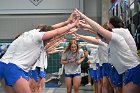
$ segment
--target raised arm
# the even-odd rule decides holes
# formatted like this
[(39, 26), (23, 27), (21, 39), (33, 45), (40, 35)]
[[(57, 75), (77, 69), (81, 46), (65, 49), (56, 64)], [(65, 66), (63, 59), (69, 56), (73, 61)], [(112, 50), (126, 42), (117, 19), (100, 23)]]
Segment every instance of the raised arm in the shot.
[(78, 35), (80, 34), (74, 33), (77, 37), (87, 42), (92, 43), (98, 45), (99, 44), (99, 40), (94, 37), (90, 36)]
[(47, 41), (47, 44), (45, 46), (46, 49), (54, 44), (60, 40), (64, 39), (63, 35), (62, 37), (57, 37), (50, 39), (52, 40)]
[(63, 21), (65, 22), (62, 22), (52, 25), (53, 29), (56, 29), (67, 25), (68, 24), (70, 23), (67, 21)]
[(49, 52), (48, 54), (51, 54), (63, 52), (63, 50), (59, 50), (55, 49), (55, 50)]
[(67, 25), (68, 24), (73, 22), (73, 18), (75, 15), (74, 11), (72, 14), (71, 12), (71, 14), (67, 20), (63, 22), (62, 22), (52, 25), (53, 28), (56, 29)]
[(54, 42), (52, 42), (46, 45), (45, 48), (47, 50), (51, 50), (51, 48), (57, 47), (63, 40), (65, 38), (60, 38)]
[(95, 32), (94, 29), (84, 20), (80, 20), (79, 23), (79, 27), (86, 31), (90, 32), (94, 34), (97, 34), (96, 30)]
[(76, 10), (80, 15), (80, 16), (86, 20), (86, 21), (94, 30), (95, 31), (97, 32), (109, 41), (109, 39), (110, 41), (112, 37), (112, 33), (104, 28), (94, 21), (82, 13), (78, 10)]
[(71, 28), (76, 27), (79, 22), (79, 19), (77, 17), (76, 21), (63, 27), (59, 28), (49, 31), (45, 32), (45, 33), (42, 38), (42, 40), (46, 40), (58, 35), (59, 35), (65, 32), (68, 32)]

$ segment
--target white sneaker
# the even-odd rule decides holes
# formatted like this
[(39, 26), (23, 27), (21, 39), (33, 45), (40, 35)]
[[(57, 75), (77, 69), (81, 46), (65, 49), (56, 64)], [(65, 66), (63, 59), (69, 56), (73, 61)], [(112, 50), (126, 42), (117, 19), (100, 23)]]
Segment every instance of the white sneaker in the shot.
[(91, 83), (89, 83), (84, 86), (91, 86)]

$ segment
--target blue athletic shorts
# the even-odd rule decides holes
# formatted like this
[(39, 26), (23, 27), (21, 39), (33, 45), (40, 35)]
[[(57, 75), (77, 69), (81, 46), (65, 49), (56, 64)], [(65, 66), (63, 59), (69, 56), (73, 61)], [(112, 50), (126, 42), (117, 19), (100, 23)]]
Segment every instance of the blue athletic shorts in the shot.
[(4, 78), (4, 73), (6, 65), (7, 64), (0, 61), (0, 80)]
[(102, 76), (108, 76), (109, 78), (111, 69), (111, 64), (107, 63), (103, 63), (102, 66)]
[(65, 77), (68, 77), (73, 78), (77, 76), (81, 76), (81, 74), (79, 73), (75, 73), (77, 74), (65, 74)]
[(93, 68), (90, 68), (89, 71), (90, 77), (94, 79), (94, 81), (98, 81), (97, 80), (96, 70), (93, 70)]
[(29, 77), (32, 78), (37, 82), (38, 82), (39, 78), (45, 78), (46, 76), (46, 75), (45, 71), (40, 71), (40, 68), (38, 67), (37, 66), (35, 70), (31, 70), (29, 73)]
[(128, 70), (125, 75), (124, 80), (125, 85), (126, 84), (130, 82), (132, 82), (137, 85), (140, 86), (140, 65), (137, 66), (133, 68)]
[(5, 69), (4, 76), (6, 85), (11, 86), (16, 83), (17, 80), (21, 77), (27, 80), (29, 80), (28, 73), (26, 72), (22, 69), (16, 65), (11, 63), (7, 64), (7, 65)]
[(122, 87), (123, 85), (123, 74), (118, 74), (117, 70), (113, 67), (112, 68), (110, 74), (111, 83), (115, 85), (117, 87)]
[(96, 63), (97, 71), (96, 69), (97, 81), (101, 79), (102, 77), (102, 66), (99, 66), (99, 63)]
[(31, 79), (32, 77), (32, 71), (31, 69), (28, 73), (28, 75)]

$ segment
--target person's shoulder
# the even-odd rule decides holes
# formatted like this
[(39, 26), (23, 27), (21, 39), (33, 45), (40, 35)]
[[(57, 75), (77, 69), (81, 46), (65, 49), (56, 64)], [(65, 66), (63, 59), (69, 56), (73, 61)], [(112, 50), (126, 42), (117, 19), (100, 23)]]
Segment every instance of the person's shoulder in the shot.
[(111, 42), (115, 42), (113, 43), (117, 42), (120, 43), (120, 41), (123, 42), (125, 40), (123, 36), (119, 34), (115, 33), (112, 33), (112, 37)]
[(114, 28), (113, 27), (112, 32), (116, 33), (120, 33), (118, 32), (125, 30), (122, 28)]
[(122, 37), (120, 34), (112, 32), (112, 38), (117, 38), (120, 39), (117, 37)]
[(111, 30), (115, 33), (117, 33), (119, 34), (131, 32), (126, 28), (115, 28)]

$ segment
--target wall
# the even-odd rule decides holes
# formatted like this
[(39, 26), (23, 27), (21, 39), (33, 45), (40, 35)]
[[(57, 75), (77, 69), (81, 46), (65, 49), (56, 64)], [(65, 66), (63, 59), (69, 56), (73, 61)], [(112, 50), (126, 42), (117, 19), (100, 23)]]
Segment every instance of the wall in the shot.
[(101, 8), (102, 14), (102, 25), (106, 23), (107, 22), (109, 17), (108, 14), (108, 10), (110, 9), (111, 5), (110, 0), (102, 0), (102, 10)]
[(69, 15), (67, 14), (56, 14), (58, 15), (48, 14), (50, 15), (44, 14), (46, 15), (4, 15), (0, 16), (0, 39), (12, 39), (17, 35), (25, 31), (31, 30), (32, 29), (36, 27), (36, 25), (41, 24), (47, 24), (51, 25), (62, 21), (66, 20)]
[(52, 0), (3, 0), (2, 2), (1, 0), (0, 7), (0, 14), (34, 14), (32, 13), (37, 14), (52, 13), (71, 13), (73, 10), (74, 9), (76, 8), (82, 10), (82, 4), (83, 0), (58, 0), (60, 1)]
[[(19, 13), (19, 9), (17, 15), (14, 9), (13, 9), (14, 11), (8, 14), (1, 11), (6, 11), (2, 8), (7, 8), (6, 12), (7, 11), (9, 11), (9, 9), (7, 9), (13, 5), (6, 4), (6, 2), (5, 1), (1, 1), (4, 3), (3, 7), (1, 2), (0, 14), (0, 39), (12, 39), (17, 35), (21, 33), (29, 30), (34, 28), (37, 24), (44, 23), (42, 24), (47, 24), (51, 25), (62, 21), (65, 21), (68, 17), (74, 8), (71, 8), (70, 5), (67, 6), (69, 7), (64, 9), (66, 11), (62, 11), (63, 9), (61, 11), (59, 8), (57, 13), (57, 8), (55, 11), (50, 9), (47, 13), (42, 13), (40, 10), (39, 13), (29, 13), (29, 15), (27, 10), (25, 14), (21, 14), (22, 8)], [(80, 1), (80, 6), (76, 6), (81, 10), (79, 11), (83, 11), (86, 15), (99, 23), (101, 23), (101, 1), (103, 0), (83, 0), (83, 2), (81, 3), (82, 0), (78, 0)], [(78, 33), (86, 35), (92, 35), (88, 32), (82, 31), (78, 31)], [(17, 5), (19, 8), (20, 6), (20, 2), (17, 2), (13, 4)], [(58, 4), (54, 4), (54, 9), (57, 5)], [(54, 1), (54, 3), (56, 3), (55, 0), (49, 0), (52, 1), (50, 2)], [(75, 6), (75, 3), (73, 7), (75, 7), (77, 4)], [(10, 2), (11, 4), (14, 2)], [(72, 2), (68, 3), (68, 4), (72, 4), (70, 3)], [(68, 38), (70, 37), (72, 36), (68, 36)], [(63, 1), (64, 0), (59, 0), (62, 1)], [(34, 5), (31, 3), (30, 3), (30, 4)], [(70, 0), (66, 0), (68, 1)], [(64, 2), (60, 2), (62, 3)], [(64, 4), (60, 4), (62, 5)], [(66, 7), (66, 5), (64, 6)], [(69, 10), (71, 11), (68, 11)], [(52, 11), (54, 12), (51, 12)]]
[(102, 9), (101, 1), (103, 0), (84, 0), (84, 12), (86, 15), (100, 24), (101, 22), (101, 7)]

